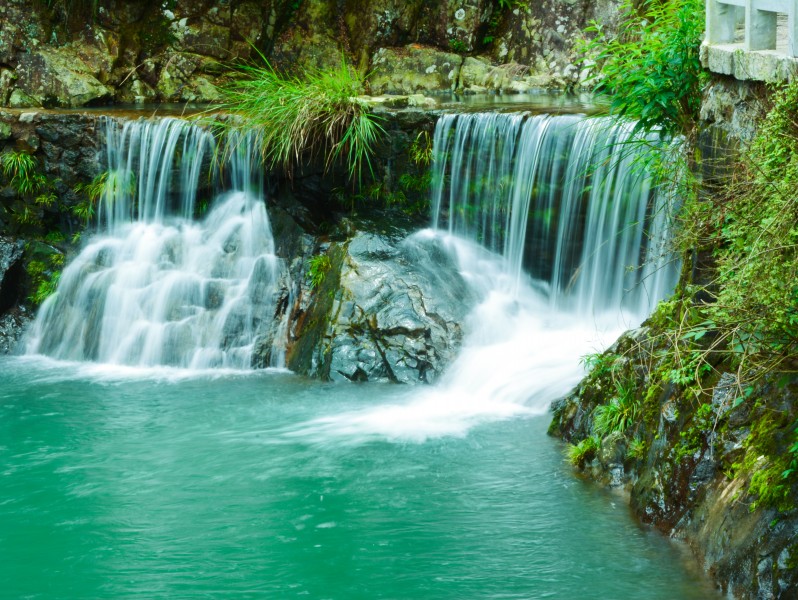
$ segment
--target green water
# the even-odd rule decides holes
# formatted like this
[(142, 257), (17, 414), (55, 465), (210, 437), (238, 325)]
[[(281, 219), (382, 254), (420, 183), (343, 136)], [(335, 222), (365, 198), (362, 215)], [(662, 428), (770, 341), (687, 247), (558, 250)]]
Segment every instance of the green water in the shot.
[(362, 430), (308, 422), (317, 418), (409, 401), (418, 392), (397, 386), (318, 384), (284, 373), (180, 377), (87, 371), (75, 365), (45, 365), (21, 359), (3, 359), (0, 373), (0, 598), (249, 598), (412, 599), (531, 598), (692, 599), (715, 597), (704, 577), (689, 570), (684, 551), (634, 523), (622, 498), (576, 479), (562, 458), (560, 445), (545, 435), (547, 416), (487, 421), (453, 436), (419, 438), (397, 432), (390, 441)]

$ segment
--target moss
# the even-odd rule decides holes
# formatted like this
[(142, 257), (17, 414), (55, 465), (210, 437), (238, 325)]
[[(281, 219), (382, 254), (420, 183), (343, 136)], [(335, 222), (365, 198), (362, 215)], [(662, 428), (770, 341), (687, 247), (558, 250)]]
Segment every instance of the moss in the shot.
[[(312, 298), (306, 312), (298, 316), (296, 331), (286, 350), (286, 365), (292, 370), (301, 374), (314, 374), (325, 379), (329, 372), (329, 352), (325, 351), (325, 336), (329, 328), (330, 321), (335, 318), (333, 311), (340, 286), (340, 276), (346, 254), (346, 244), (333, 243), (325, 253), (316, 256), (326, 256), (326, 260), (316, 259), (326, 265), (324, 275), (312, 289)], [(323, 364), (313, 365), (314, 356), (322, 358)], [(321, 352), (317, 352), (321, 344)]]
[(761, 406), (754, 416), (750, 433), (743, 443), (746, 450), (742, 462), (732, 464), (732, 473), (737, 476), (750, 475), (751, 479), (747, 492), (755, 498), (751, 504), (751, 511), (760, 508), (774, 508), (785, 513), (795, 507), (792, 490), (796, 477), (783, 477), (790, 464), (790, 454), (782, 451), (791, 433), (792, 420), (788, 414), (772, 410)]

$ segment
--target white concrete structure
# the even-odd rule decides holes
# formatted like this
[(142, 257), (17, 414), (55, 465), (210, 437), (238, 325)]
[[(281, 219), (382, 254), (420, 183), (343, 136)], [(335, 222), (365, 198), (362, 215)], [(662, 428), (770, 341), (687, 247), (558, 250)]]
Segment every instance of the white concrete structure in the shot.
[(798, 70), (798, 0), (706, 0), (706, 36), (702, 51), (702, 63), (712, 71), (730, 75), (740, 79), (767, 81), (792, 79)]

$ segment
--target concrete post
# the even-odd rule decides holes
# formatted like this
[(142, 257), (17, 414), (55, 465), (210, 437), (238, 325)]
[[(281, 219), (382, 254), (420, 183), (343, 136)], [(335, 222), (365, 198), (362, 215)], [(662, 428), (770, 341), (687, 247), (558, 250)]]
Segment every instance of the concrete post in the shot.
[(798, 56), (798, 0), (788, 0), (787, 34), (788, 38), (788, 55), (792, 57)]
[(715, 0), (706, 0), (706, 39), (709, 44), (721, 44), (734, 42), (737, 19), (737, 7), (727, 4), (723, 4)]
[(745, 9), (745, 49), (749, 51), (772, 49), (776, 49), (777, 25), (777, 15), (775, 12), (765, 11), (755, 8), (756, 0), (746, 0)]

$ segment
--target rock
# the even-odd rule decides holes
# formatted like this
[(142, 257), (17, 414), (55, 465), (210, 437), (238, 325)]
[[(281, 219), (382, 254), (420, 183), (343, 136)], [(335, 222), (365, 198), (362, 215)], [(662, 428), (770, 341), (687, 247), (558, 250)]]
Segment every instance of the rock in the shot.
[[(316, 332), (311, 348), (289, 350), (288, 368), (334, 380), (379, 381), (410, 383), (433, 382), (454, 358), (462, 339), (461, 324), (475, 300), (460, 275), (454, 260), (439, 239), (418, 235), (402, 240), (370, 233), (358, 233), (345, 245), (333, 245), (328, 253), (334, 270), (326, 275), (332, 283), (320, 286), (303, 326), (296, 333), (297, 338)], [(325, 314), (317, 310), (319, 303), (324, 303)]]
[(12, 70), (3, 68), (0, 68), (0, 105), (4, 106), (8, 105), (11, 93), (14, 87), (16, 76)]
[(735, 80), (731, 78), (716, 76), (707, 87), (701, 107), (700, 117), (707, 125), (711, 125), (724, 132), (735, 141), (750, 142), (754, 137), (759, 123), (769, 109), (769, 104), (760, 85)]
[(183, 53), (173, 53), (169, 58), (161, 71), (155, 90), (157, 94), (163, 101), (202, 102), (211, 102), (221, 100), (221, 95), (213, 83), (201, 74), (209, 70), (213, 70), (216, 64), (215, 60), (197, 54)]
[(8, 102), (8, 106), (12, 108), (25, 108), (35, 106), (37, 105), (36, 100), (17, 87), (10, 94)]
[(33, 321), (33, 316), (21, 307), (0, 316), (0, 354), (10, 354), (14, 352), (27, 326)]
[(4, 237), (0, 237), (0, 298), (9, 294), (7, 287), (9, 283), (8, 279), (9, 273), (22, 257), (24, 249), (24, 243), (20, 240), (15, 240)]
[[(58, 48), (43, 48), (31, 53), (21, 55), (16, 71), (18, 86), (27, 97), (35, 101), (35, 105), (44, 106), (76, 107), (109, 100), (114, 92), (99, 81), (91, 70), (83, 61), (75, 48), (70, 46)], [(16, 98), (18, 106), (20, 98)]]
[(403, 48), (379, 48), (372, 58), (373, 72), (369, 81), (372, 94), (412, 94), (430, 92), (454, 91), (457, 86), (463, 58), (456, 54), (441, 51), (437, 49), (414, 44)]

